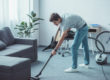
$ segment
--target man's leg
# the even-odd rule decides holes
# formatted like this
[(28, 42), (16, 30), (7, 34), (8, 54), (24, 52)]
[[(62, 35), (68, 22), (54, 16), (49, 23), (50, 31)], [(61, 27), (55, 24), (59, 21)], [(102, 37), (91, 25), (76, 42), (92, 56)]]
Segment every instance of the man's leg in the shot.
[(66, 72), (70, 72), (68, 73), (73, 72), (77, 72), (76, 67), (77, 69), (77, 61), (78, 49), (82, 41), (82, 39), (84, 35), (85, 34), (81, 34), (80, 31), (77, 31), (75, 34), (72, 46), (71, 48), (72, 52), (72, 60), (73, 64), (72, 62), (72, 67), (69, 68), (64, 71)]
[(82, 42), (84, 49), (84, 53), (85, 51), (84, 56), (84, 63), (85, 65), (89, 65), (90, 60), (89, 57), (89, 51), (88, 40), (88, 36), (86, 35), (83, 40)]
[(83, 39), (88, 33), (88, 27), (83, 27), (85, 28), (82, 28), (76, 31), (73, 42), (71, 49), (72, 51), (72, 59), (73, 63), (72, 64), (72, 68), (66, 69), (65, 72), (75, 72), (75, 70), (77, 67), (77, 60), (78, 50), (81, 43)]
[(72, 60), (73, 62), (72, 67), (73, 69), (77, 68), (77, 62), (78, 50), (83, 38), (85, 35), (85, 33), (81, 31), (77, 31), (75, 35), (74, 39), (71, 50), (72, 50)]
[(76, 32), (74, 38), (74, 40), (72, 46), (72, 60), (73, 62), (72, 67), (73, 69), (77, 68), (77, 60), (78, 50), (80, 45), (82, 41), (88, 33), (88, 27), (86, 25), (85, 27), (80, 29), (77, 31)]

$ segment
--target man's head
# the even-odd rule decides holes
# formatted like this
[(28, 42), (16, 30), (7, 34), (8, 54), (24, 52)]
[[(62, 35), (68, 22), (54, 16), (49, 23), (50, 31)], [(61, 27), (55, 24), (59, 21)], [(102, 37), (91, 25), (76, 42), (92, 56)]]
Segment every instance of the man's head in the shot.
[(62, 20), (59, 14), (55, 13), (52, 13), (50, 17), (50, 22), (54, 22), (52, 23), (57, 26), (61, 23)]

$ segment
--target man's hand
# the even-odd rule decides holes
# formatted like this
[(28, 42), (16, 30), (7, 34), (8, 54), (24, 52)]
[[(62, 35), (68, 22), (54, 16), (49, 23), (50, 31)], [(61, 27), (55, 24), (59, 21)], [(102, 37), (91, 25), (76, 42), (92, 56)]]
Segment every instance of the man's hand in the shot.
[[(64, 30), (63, 34), (60, 39), (55, 48), (56, 49), (58, 49), (62, 43), (64, 39), (67, 35), (67, 32), (71, 29), (69, 29), (65, 31)], [(51, 54), (54, 55), (56, 54), (56, 50), (52, 50)]]
[(56, 51), (54, 50), (52, 50), (51, 54), (54, 55), (56, 54)]

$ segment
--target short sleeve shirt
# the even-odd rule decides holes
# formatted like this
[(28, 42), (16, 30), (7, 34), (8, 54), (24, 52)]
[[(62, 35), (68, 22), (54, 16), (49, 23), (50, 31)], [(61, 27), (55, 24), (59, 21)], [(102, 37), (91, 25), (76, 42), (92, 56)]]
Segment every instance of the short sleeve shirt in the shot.
[(74, 28), (78, 29), (82, 27), (84, 27), (82, 26), (86, 23), (80, 16), (72, 14), (64, 14), (60, 17), (62, 18), (62, 22), (60, 24), (60, 30), (64, 31), (68, 29)]

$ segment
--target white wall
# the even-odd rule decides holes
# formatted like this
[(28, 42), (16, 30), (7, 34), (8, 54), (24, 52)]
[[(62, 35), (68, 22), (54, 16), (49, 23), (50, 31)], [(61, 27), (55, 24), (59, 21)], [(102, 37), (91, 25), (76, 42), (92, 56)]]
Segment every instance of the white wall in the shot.
[[(39, 0), (33, 0), (33, 11), (37, 13), (37, 17), (39, 17)], [(36, 28), (38, 28), (38, 30), (36, 30), (32, 37), (36, 38), (37, 40), (37, 45), (39, 45), (39, 25), (36, 25)]]
[(73, 13), (78, 14), (84, 18), (88, 24), (94, 24), (92, 23), (99, 24), (100, 24), (104, 26), (104, 28), (110, 29), (108, 26), (109, 23), (110, 25), (110, 0), (40, 0), (40, 17), (44, 18), (45, 20), (41, 23), (40, 28), (40, 45), (48, 45), (50, 42), (53, 35), (55, 35), (55, 33), (57, 29), (53, 24), (49, 22), (49, 18), (51, 14), (51, 13), (56, 12), (60, 14), (67, 13)]

